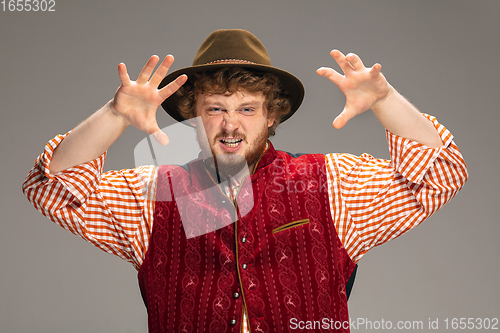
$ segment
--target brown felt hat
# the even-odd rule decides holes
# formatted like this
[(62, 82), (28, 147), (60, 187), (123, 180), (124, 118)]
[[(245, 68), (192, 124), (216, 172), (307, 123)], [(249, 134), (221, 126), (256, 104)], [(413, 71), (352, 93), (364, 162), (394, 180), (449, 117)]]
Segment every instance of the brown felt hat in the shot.
[[(253, 69), (274, 74), (278, 76), (284, 90), (288, 93), (291, 104), (291, 108), (289, 112), (281, 118), (281, 123), (291, 117), (301, 104), (305, 93), (304, 88), (300, 80), (293, 75), (283, 70), (273, 67), (267, 52), (263, 44), (251, 33), (247, 31), (239, 29), (221, 29), (210, 34), (200, 47), (193, 61), (193, 66), (184, 68), (175, 71), (166, 76), (162, 81), (159, 88), (164, 87), (180, 75), (185, 74), (189, 77), (195, 73), (209, 70), (222, 68), (237, 67)], [(186, 120), (181, 114), (178, 107), (179, 98), (177, 94), (173, 94), (161, 104), (168, 114), (178, 121), (182, 121)]]

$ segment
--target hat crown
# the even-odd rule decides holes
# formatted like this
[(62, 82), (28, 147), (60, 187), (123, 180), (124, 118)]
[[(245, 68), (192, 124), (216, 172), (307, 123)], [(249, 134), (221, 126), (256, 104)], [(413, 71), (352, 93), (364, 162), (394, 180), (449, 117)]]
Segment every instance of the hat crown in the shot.
[(227, 62), (249, 62), (264, 65), (271, 66), (271, 62), (267, 52), (264, 46), (256, 36), (246, 30), (236, 29), (222, 29), (215, 31), (207, 37), (200, 47), (193, 61), (193, 66), (204, 65), (212, 63)]

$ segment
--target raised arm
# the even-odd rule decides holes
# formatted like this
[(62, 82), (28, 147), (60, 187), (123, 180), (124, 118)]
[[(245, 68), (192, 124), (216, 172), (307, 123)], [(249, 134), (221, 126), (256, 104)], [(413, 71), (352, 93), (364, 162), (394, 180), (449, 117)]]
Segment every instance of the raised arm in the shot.
[(429, 147), (441, 147), (443, 144), (438, 133), (433, 125), (408, 101), (391, 86), (381, 72), (381, 64), (375, 64), (370, 68), (366, 68), (357, 54), (350, 53), (346, 57), (339, 50), (334, 50), (330, 53), (345, 74), (343, 75), (328, 67), (322, 67), (317, 70), (317, 74), (325, 77), (337, 85), (346, 97), (346, 103), (343, 111), (333, 121), (334, 128), (342, 128), (352, 117), (371, 109), (385, 128), (390, 132), (401, 137), (416, 141)]
[(187, 75), (182, 75), (168, 85), (158, 90), (158, 86), (163, 78), (167, 73), (174, 60), (173, 56), (168, 55), (152, 76), (154, 68), (160, 59), (156, 56), (152, 56), (139, 74), (137, 81), (130, 81), (125, 64), (121, 63), (118, 68), (121, 85), (115, 94), (114, 98), (74, 129), (55, 149), (50, 165), (50, 173), (54, 174), (71, 167), (94, 160), (105, 152), (123, 132), (128, 126), (132, 125), (146, 132), (155, 136), (156, 140), (162, 144), (168, 144), (168, 137), (159, 129), (156, 119), (156, 111), (163, 101), (175, 92), (187, 79)]
[(329, 190), (332, 198), (343, 198), (339, 203), (331, 204), (332, 215), (341, 241), (353, 260), (357, 261), (370, 249), (397, 237), (418, 225), (433, 214), (455, 196), (465, 183), (468, 176), (466, 165), (460, 152), (454, 142), (451, 133), (432, 116), (422, 114), (390, 85), (382, 74), (380, 65), (376, 64), (370, 68), (366, 68), (359, 57), (353, 53), (345, 56), (336, 49), (330, 53), (345, 74), (343, 75), (330, 68), (322, 67), (316, 72), (336, 84), (346, 97), (345, 109), (333, 121), (334, 128), (342, 128), (352, 117), (371, 109), (386, 129), (391, 160), (377, 159), (367, 154), (356, 156), (348, 154), (327, 154), (326, 159), (329, 172)]

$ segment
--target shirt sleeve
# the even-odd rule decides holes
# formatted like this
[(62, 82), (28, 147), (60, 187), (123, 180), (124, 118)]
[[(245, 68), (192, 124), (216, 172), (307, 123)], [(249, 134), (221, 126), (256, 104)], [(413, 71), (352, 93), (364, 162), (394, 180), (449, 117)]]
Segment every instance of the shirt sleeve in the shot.
[(23, 184), (23, 192), (35, 208), (58, 225), (88, 241), (104, 251), (115, 255), (133, 264), (136, 269), (140, 268), (147, 248), (152, 227), (157, 166), (143, 166), (138, 168), (102, 173), (106, 153), (94, 160), (87, 163), (70, 168), (54, 175), (50, 174), (49, 166), (54, 149), (60, 144), (67, 134), (57, 136), (48, 142), (43, 153), (36, 159), (34, 167), (30, 171)]
[(424, 115), (434, 126), (438, 132), (444, 145), (440, 148), (431, 148), (411, 140), (400, 137), (386, 131), (391, 160), (377, 159), (368, 154), (357, 156), (346, 154), (327, 154), (326, 159), (331, 214), (339, 236), (351, 259), (356, 262), (370, 249), (397, 237), (418, 225), (437, 211), (455, 196), (467, 180), (468, 174), (462, 155), (453, 141), (453, 135), (432, 116)]

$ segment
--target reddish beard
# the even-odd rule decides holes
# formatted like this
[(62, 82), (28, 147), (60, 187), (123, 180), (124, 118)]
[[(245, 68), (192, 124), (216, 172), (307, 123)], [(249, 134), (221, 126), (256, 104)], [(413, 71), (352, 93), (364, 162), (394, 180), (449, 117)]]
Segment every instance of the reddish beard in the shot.
[[(213, 139), (209, 147), (212, 155), (214, 158), (215, 165), (211, 165), (221, 174), (227, 176), (234, 176), (243, 169), (243, 167), (248, 166), (248, 168), (253, 168), (265, 150), (268, 136), (268, 131), (267, 127), (264, 127), (257, 136), (252, 144), (247, 146), (247, 150), (243, 156), (233, 153), (216, 154), (213, 148), (215, 145), (219, 144), (219, 140), (223, 138), (238, 138), (243, 140), (247, 144), (248, 144), (247, 137), (244, 133), (235, 132), (231, 133), (221, 130)], [(201, 144), (199, 138), (198, 140), (201, 148), (206, 155), (207, 147), (203, 147), (206, 145)], [(249, 170), (250, 174), (254, 170)]]

